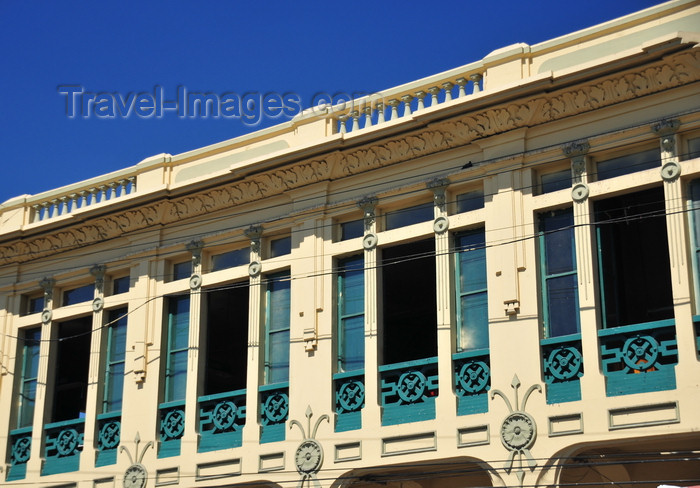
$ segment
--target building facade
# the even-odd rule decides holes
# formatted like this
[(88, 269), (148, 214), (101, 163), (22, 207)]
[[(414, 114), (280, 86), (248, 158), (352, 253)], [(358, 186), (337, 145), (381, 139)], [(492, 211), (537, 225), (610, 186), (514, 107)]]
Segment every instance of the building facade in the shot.
[(700, 36), (700, 1), (677, 0), (534, 46), (515, 44), (494, 52), (477, 62), (338, 107), (306, 111), (289, 122), (181, 155), (160, 154), (126, 169), (38, 195), (13, 198), (0, 206), (0, 413), (0, 456), (4, 456), (3, 486), (96, 487), (379, 487), (590, 486), (647, 487), (700, 484)]

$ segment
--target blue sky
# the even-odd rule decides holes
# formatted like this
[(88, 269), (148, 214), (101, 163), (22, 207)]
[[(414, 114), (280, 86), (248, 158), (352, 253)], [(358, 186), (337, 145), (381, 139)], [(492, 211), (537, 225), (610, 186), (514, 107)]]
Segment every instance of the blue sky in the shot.
[(160, 90), (166, 100), (175, 100), (179, 86), (191, 92), (294, 94), (306, 108), (318, 93), (375, 92), (481, 59), (493, 50), (518, 42), (534, 44), (661, 3), (647, 0), (591, 0), (575, 4), (559, 0), (407, 3), (374, 1), (334, 2), (269, 2), (199, 1), (51, 2), (0, 0), (0, 161), (4, 171), (0, 183), (0, 203), (20, 194), (35, 194), (136, 164), (146, 157), (164, 152), (176, 154), (238, 136), (288, 119), (264, 117), (256, 127), (236, 117), (181, 117), (173, 110), (160, 117), (140, 117), (134, 110), (126, 117), (69, 116), (65, 86), (78, 86), (90, 93), (117, 93), (129, 104), (129, 95)]

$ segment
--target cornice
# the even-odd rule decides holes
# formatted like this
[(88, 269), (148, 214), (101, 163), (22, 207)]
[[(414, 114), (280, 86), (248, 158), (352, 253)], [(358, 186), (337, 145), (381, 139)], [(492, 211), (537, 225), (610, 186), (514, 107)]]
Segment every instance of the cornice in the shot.
[(93, 219), (39, 236), (26, 238), (0, 246), (0, 265), (25, 262), (52, 254), (83, 247), (156, 225), (167, 225), (273, 196), (311, 184), (358, 174), (468, 144), (476, 140), (512, 130), (559, 120), (694, 82), (700, 80), (700, 48), (672, 55), (658, 62), (524, 100), (477, 111), (432, 124), (427, 127), (362, 146), (328, 153), (324, 157), (308, 159), (288, 166), (249, 176), (243, 180), (180, 197), (163, 200)]

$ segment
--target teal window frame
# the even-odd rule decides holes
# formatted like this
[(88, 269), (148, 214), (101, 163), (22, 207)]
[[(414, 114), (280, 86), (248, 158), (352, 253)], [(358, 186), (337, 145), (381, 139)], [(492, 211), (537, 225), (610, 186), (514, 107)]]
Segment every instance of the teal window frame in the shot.
[(356, 371), (364, 368), (364, 256), (360, 254), (343, 259), (338, 261), (337, 288), (337, 363), (338, 372)]
[[(541, 303), (544, 338), (558, 337), (580, 333), (580, 322), (577, 267), (573, 209), (569, 207), (540, 213), (538, 217), (538, 238), (540, 265)], [(566, 295), (562, 296), (563, 290), (556, 287), (556, 283), (565, 283), (569, 281), (573, 296), (573, 303)], [(575, 317), (576, 322), (573, 330), (567, 328), (567, 324), (563, 323), (562, 316)], [(567, 300), (563, 307), (558, 307), (558, 312), (554, 311), (556, 303), (562, 304), (562, 300)]]
[(694, 280), (695, 310), (695, 314), (700, 314), (700, 179), (695, 179), (690, 182), (689, 189), (689, 205), (691, 225), (691, 243), (693, 255), (692, 264)]
[[(108, 318), (109, 324), (106, 330), (105, 365), (104, 378), (104, 386), (102, 400), (102, 413), (110, 413), (122, 410), (125, 363), (127, 320), (128, 307), (122, 307), (117, 309), (108, 310)], [(118, 392), (118, 399), (114, 398)]]
[[(455, 235), (456, 253), (455, 279), (456, 299), (457, 303), (456, 312), (457, 317), (456, 346), (457, 352), (485, 349), (489, 348), (488, 313), (488, 293), (486, 263), (485, 230), (482, 228), (461, 232)], [(467, 337), (474, 335), (477, 339), (473, 344), (469, 344)]]
[[(174, 296), (168, 297), (168, 309), (167, 326), (165, 342), (165, 355), (166, 361), (164, 379), (164, 403), (185, 400), (188, 353), (190, 296)], [(184, 361), (180, 358), (184, 357)]]
[[(290, 324), (291, 296), (291, 283), (289, 271), (267, 275), (265, 294), (265, 313), (264, 384), (271, 384), (289, 381), (289, 356)], [(280, 349), (273, 351), (276, 345), (281, 345)]]
[[(22, 335), (21, 356), (21, 376), (19, 382), (16, 399), (16, 421), (15, 428), (31, 427), (33, 423), (34, 410), (36, 405), (36, 395), (38, 380), (38, 369), (40, 353), (41, 329), (39, 328), (25, 330)], [(29, 394), (26, 392), (33, 392), (33, 396)]]

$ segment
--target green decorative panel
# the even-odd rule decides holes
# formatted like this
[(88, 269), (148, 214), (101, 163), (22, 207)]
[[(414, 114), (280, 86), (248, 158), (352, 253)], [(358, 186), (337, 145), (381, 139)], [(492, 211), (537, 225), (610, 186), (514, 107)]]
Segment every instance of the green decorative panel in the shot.
[(6, 480), (9, 481), (24, 479), (26, 475), (26, 464), (30, 458), (32, 438), (32, 427), (24, 427), (26, 428), (17, 429), (10, 431), (10, 462)]
[(184, 433), (185, 417), (184, 401), (170, 402), (159, 405), (160, 430), (159, 434), (160, 440), (160, 446), (158, 452), (158, 458), (165, 458), (180, 455), (181, 443), (181, 439)]
[(83, 447), (84, 419), (76, 419), (48, 424), (44, 426), (45, 436), (45, 443), (44, 454), (45, 460), (41, 472), (42, 475), (47, 475), (77, 471), (79, 467), (80, 454)]
[(339, 373), (334, 375), (336, 419), (335, 431), (340, 432), (359, 429), (362, 427), (361, 416), (361, 412), (365, 405), (365, 395), (364, 370), (360, 370), (347, 373)]
[(203, 396), (198, 399), (199, 405), (199, 431), (200, 435), (198, 448), (198, 452), (205, 452), (242, 446), (242, 431), (246, 418), (246, 407), (245, 403), (246, 389), (230, 392)]
[(288, 382), (258, 387), (259, 391), (261, 410), (260, 416), (261, 430), (260, 442), (263, 443), (275, 442), (285, 440), (285, 427), (289, 411)]
[(121, 411), (105, 414), (97, 415), (97, 425), (98, 433), (97, 440), (96, 467), (102, 466), (111, 465), (116, 463), (117, 453), (118, 447), (120, 443), (121, 429)]
[(674, 319), (599, 330), (600, 351), (603, 369), (606, 379), (606, 394), (610, 396), (676, 389), (675, 366), (678, 361)]
[(488, 392), (490, 388), (490, 366), (488, 349), (480, 349), (473, 351), (458, 353), (453, 355), (453, 366), (455, 378), (455, 392), (457, 396), (457, 415), (465, 415), (488, 412)]
[(435, 398), (438, 394), (437, 358), (430, 358), (422, 360), (411, 361), (395, 364), (380, 366), (379, 370), (381, 382), (382, 425), (392, 425), (434, 419), (435, 415)]
[(546, 386), (546, 399), (548, 404), (560, 403), (581, 400), (580, 379), (583, 375), (583, 359), (580, 334), (572, 334), (570, 335), (542, 340), (541, 349), (544, 375)]

